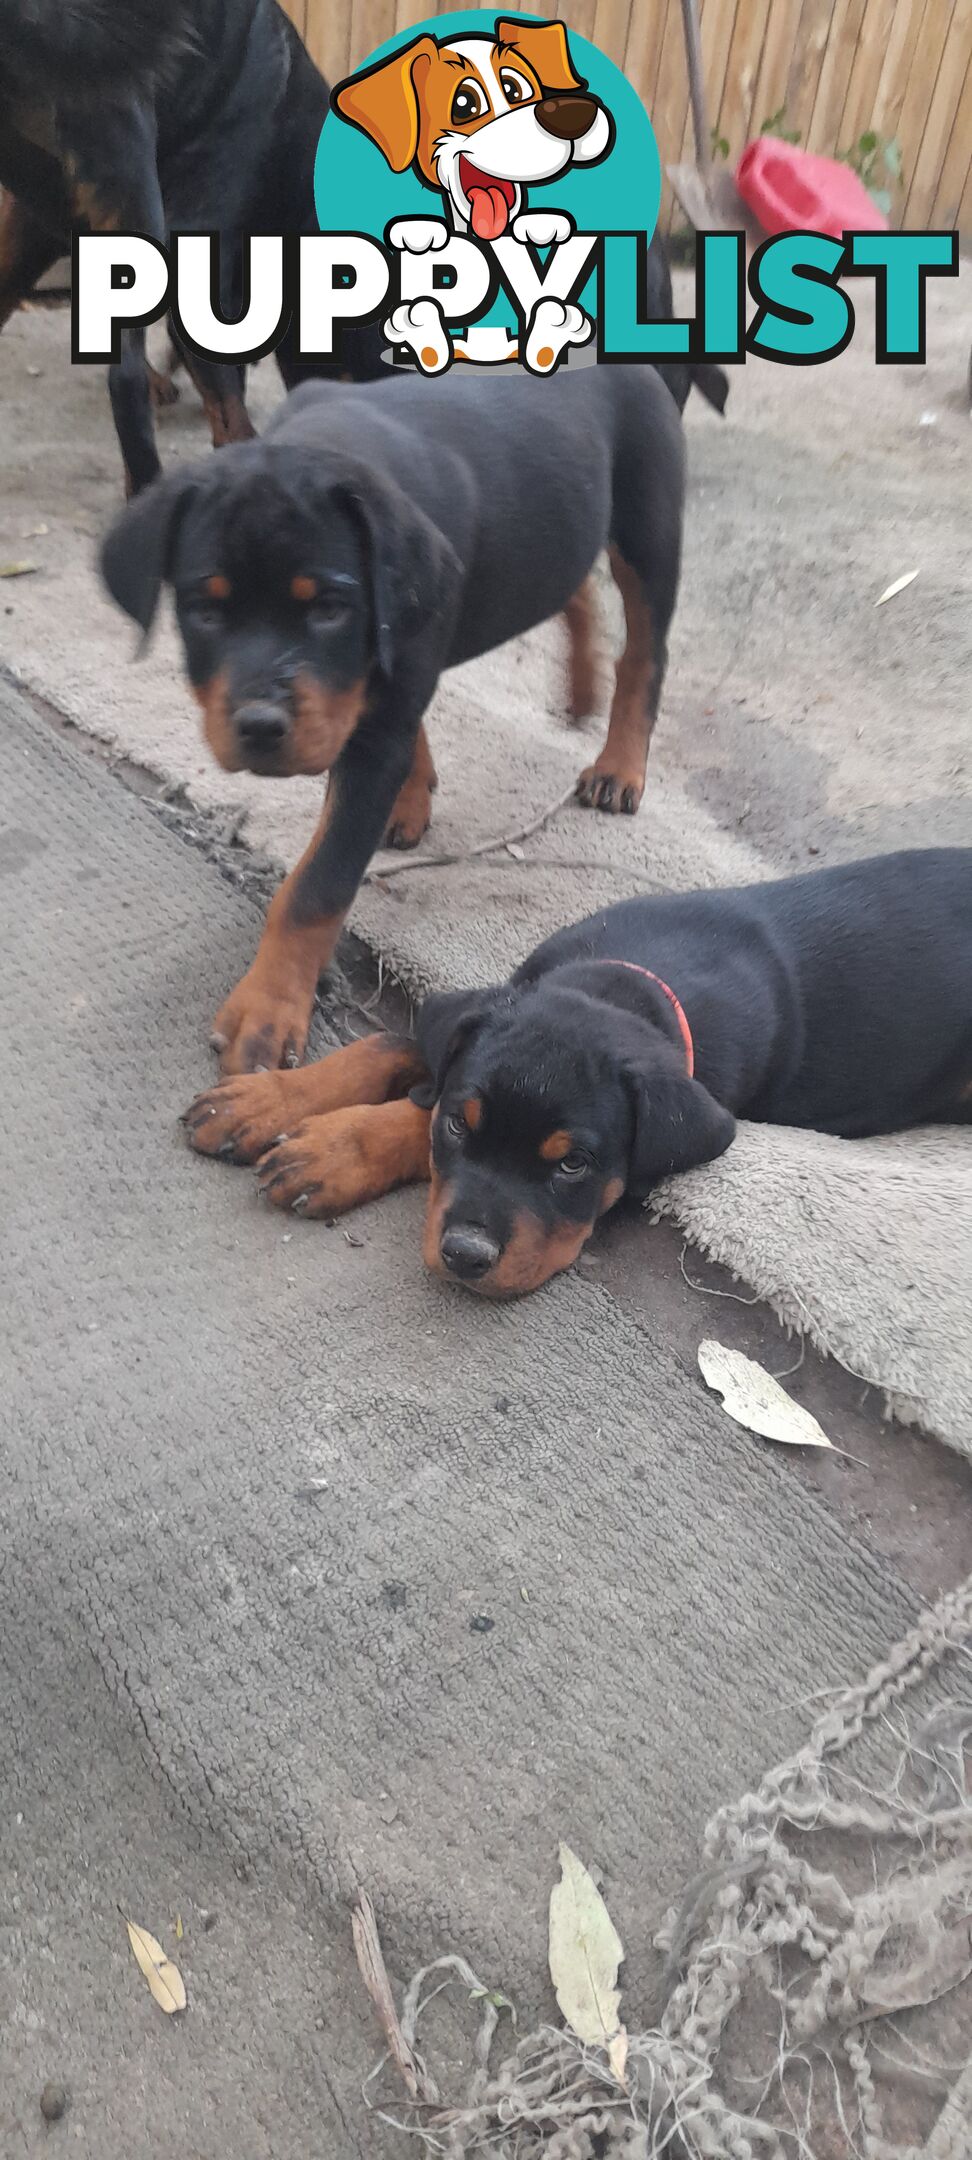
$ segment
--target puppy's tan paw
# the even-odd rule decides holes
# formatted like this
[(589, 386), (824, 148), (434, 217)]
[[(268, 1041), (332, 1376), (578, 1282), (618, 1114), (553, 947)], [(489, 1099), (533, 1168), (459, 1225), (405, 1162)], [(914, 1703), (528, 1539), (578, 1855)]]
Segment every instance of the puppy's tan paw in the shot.
[(582, 771), (578, 779), (575, 792), (577, 800), (585, 807), (593, 807), (609, 814), (621, 813), (632, 815), (639, 809), (644, 789), (644, 777), (631, 771), (616, 770), (597, 761)]

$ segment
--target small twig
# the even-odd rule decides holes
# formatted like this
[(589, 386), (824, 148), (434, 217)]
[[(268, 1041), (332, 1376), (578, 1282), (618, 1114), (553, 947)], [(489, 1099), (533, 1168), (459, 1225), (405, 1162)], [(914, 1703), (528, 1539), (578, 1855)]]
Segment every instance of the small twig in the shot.
[(685, 1265), (685, 1253), (688, 1241), (686, 1239), (680, 1252), (679, 1263), (684, 1280), (691, 1289), (706, 1295), (729, 1299), (752, 1307), (765, 1301), (758, 1293), (748, 1296), (706, 1285), (696, 1281), (688, 1275)]
[(408, 861), (366, 874), (365, 883), (383, 882), (412, 872), (438, 867), (446, 867), (477, 858), (519, 843), (533, 836), (562, 808), (573, 799), (576, 791), (576, 783), (572, 783), (568, 789), (527, 825), (489, 839), (467, 850), (439, 854), (414, 857)]
[(438, 2090), (421, 2060), (405, 2039), (396, 2007), (381, 1947), (373, 1905), (369, 1895), (362, 1889), (352, 1910), (351, 1919), (354, 1948), (362, 1979), (375, 2007), (385, 2038), (389, 2054), (401, 2077), (410, 2099), (436, 2105), (440, 2099)]
[(802, 1367), (805, 1358), (807, 1337), (804, 1333), (800, 1335), (800, 1353), (793, 1364), (772, 1375), (778, 1381), (790, 1376)]

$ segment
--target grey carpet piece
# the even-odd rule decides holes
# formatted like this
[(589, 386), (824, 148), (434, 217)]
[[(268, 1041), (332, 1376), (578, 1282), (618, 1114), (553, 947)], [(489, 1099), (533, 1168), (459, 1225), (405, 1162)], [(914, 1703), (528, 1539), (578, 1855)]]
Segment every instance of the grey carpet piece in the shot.
[[(346, 1898), (357, 1882), (372, 1889), (389, 1955), (400, 1973), (437, 1948), (461, 1949), (532, 2018), (542, 2008), (546, 1906), (558, 1838), (566, 1837), (626, 1899), (627, 1998), (648, 2013), (659, 1973), (651, 1934), (696, 1864), (701, 1824), (803, 1738), (814, 1693), (845, 1684), (912, 1624), (915, 1598), (757, 1443), (730, 1427), (697, 1379), (603, 1292), (575, 1275), (520, 1306), (491, 1309), (424, 1279), (415, 1257), (421, 1196), (407, 1193), (331, 1232), (261, 1211), (249, 1178), (186, 1152), (174, 1116), (207, 1074), (210, 1013), (253, 946), (252, 908), (124, 789), (1, 690), (2, 1093), (3, 1506), (0, 1530), (0, 1810), (0, 2146), (6, 2156), (40, 2150), (37, 2093), (48, 2076), (73, 2087), (73, 2135), (101, 2160), (151, 2149), (284, 2160), (385, 2149), (358, 2096), (375, 2040), (350, 1957)], [(176, 2027), (157, 2013), (128, 1954), (119, 1907), (177, 1948), (192, 2006)]]
[(947, 1595), (853, 1687), (827, 1700), (798, 1752), (707, 1824), (697, 1873), (655, 1938), (667, 1956), (664, 2002), (656, 2022), (645, 2031), (621, 1989), (619, 2032), (610, 2044), (562, 2025), (524, 2033), (503, 2024), (477, 1976), (434, 1964), (414, 1976), (402, 1999), (402, 2027), (407, 2043), (428, 2050), (443, 1984), (466, 1996), (466, 2020), (481, 2019), (470, 2074), (414, 2107), (389, 2065), (387, 2106), (399, 2122), (445, 2160), (656, 2160), (673, 2151), (688, 2160), (923, 2160), (969, 2160), (967, 2051), (972, 1993), (972, 1802), (964, 1751), (972, 1723), (967, 1654), (972, 1643), (972, 1582)]

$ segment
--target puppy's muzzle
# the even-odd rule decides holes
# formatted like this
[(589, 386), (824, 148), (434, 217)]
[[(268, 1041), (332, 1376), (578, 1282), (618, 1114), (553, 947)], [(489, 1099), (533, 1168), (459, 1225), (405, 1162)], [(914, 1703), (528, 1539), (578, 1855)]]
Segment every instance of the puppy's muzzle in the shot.
[(446, 1228), (441, 1240), (440, 1256), (446, 1270), (460, 1281), (473, 1282), (481, 1280), (495, 1264), (501, 1254), (499, 1245), (482, 1226), (458, 1223)]
[(538, 102), (535, 109), (537, 122), (549, 134), (557, 139), (573, 142), (586, 135), (593, 125), (599, 109), (597, 100), (581, 92), (546, 96)]
[(282, 749), (290, 728), (290, 715), (281, 705), (269, 701), (252, 701), (237, 709), (234, 716), (234, 725), (241, 750), (246, 758), (266, 762), (276, 758)]

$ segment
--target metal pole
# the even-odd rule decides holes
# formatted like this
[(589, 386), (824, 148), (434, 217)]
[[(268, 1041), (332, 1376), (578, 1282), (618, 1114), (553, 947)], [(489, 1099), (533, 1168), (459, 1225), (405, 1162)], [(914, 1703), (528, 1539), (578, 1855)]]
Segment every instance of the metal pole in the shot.
[(692, 110), (697, 165), (702, 173), (708, 172), (712, 159), (711, 135), (706, 116), (700, 26), (697, 0), (682, 0), (682, 13)]

